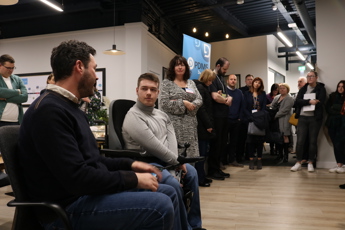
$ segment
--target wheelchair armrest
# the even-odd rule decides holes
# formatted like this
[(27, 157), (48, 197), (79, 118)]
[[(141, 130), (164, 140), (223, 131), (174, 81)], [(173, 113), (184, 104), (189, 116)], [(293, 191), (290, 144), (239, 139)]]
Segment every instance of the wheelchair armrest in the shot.
[(206, 158), (204, 157), (185, 157), (180, 155), (179, 157), (178, 155), (177, 161), (181, 164), (189, 163), (193, 163), (197, 162), (202, 161)]
[(102, 149), (100, 150), (101, 154), (105, 154), (106, 157), (120, 158), (121, 157), (138, 158), (144, 157), (145, 151), (136, 149), (117, 150), (110, 149)]
[(63, 222), (66, 229), (68, 230), (72, 230), (72, 227), (64, 209), (59, 205), (54, 203), (46, 202), (29, 202), (23, 201), (21, 202), (14, 200), (10, 201), (7, 204), (8, 207), (35, 207), (44, 207), (48, 208), (54, 212)]

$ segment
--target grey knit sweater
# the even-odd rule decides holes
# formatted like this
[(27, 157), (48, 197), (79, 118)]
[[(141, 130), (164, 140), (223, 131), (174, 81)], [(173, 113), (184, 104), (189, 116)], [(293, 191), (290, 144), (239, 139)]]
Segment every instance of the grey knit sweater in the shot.
[(126, 149), (140, 149), (145, 150), (148, 154), (156, 157), (168, 164), (178, 164), (177, 158), (178, 156), (177, 142), (173, 126), (167, 114), (160, 110), (146, 106), (139, 101), (128, 111), (123, 124), (122, 131)]

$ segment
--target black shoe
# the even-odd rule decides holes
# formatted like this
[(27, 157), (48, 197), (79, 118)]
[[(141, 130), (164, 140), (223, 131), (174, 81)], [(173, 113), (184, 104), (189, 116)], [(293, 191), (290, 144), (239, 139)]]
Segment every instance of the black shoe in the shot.
[(219, 170), (219, 174), (226, 178), (229, 178), (230, 176), (230, 174), (228, 173), (226, 173), (221, 170)]
[(210, 184), (205, 182), (201, 183), (199, 183), (199, 186), (202, 187), (210, 187)]
[(207, 183), (212, 183), (213, 181), (213, 180), (208, 178), (204, 178), (204, 182)]
[(206, 177), (211, 178), (215, 180), (224, 180), (225, 179), (224, 176), (223, 177), (220, 173), (216, 172), (214, 173), (208, 174), (208, 176)]
[(192, 230), (206, 230), (208, 229), (202, 228), (195, 228)]
[(341, 189), (345, 189), (345, 184), (341, 184), (343, 185), (339, 185), (340, 190)]

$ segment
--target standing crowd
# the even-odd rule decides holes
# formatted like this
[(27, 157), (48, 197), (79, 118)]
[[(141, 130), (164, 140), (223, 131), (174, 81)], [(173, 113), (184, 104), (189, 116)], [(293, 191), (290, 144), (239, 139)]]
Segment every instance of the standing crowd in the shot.
[[(313, 172), (317, 154), (317, 138), (322, 122), (324, 104), (328, 115), (326, 125), (333, 144), (337, 165), (330, 172), (345, 173), (345, 124), (344, 81), (339, 82), (335, 91), (326, 99), (325, 84), (318, 82), (317, 72), (312, 71), (298, 81), (300, 88), (295, 99), (290, 94), (290, 86), (285, 83), (276, 83), (272, 85), (270, 93), (266, 94), (262, 78), (248, 74), (245, 78), (246, 86), (239, 88), (236, 74), (231, 74), (225, 79), (230, 63), (224, 56), (216, 61), (214, 70), (206, 69), (200, 75), (198, 80), (192, 80), (189, 65), (183, 56), (177, 55), (170, 61), (167, 76), (161, 83), (156, 75), (147, 72), (139, 76), (136, 89), (137, 102), (127, 113), (122, 127), (125, 146), (129, 149), (142, 149), (157, 158), (157, 162), (146, 163), (126, 158), (107, 158), (100, 155), (98, 147), (89, 126), (95, 118), (88, 114), (100, 107), (100, 96), (95, 88), (98, 77), (95, 72), (97, 66), (95, 49), (83, 42), (73, 40), (63, 42), (52, 50), (51, 61), (54, 82), (49, 83), (38, 99), (34, 101), (23, 116), (22, 104), (28, 99), (26, 89), (20, 78), (12, 73), (15, 68), (13, 58), (8, 55), (0, 56), (0, 107), (0, 126), (20, 124), (19, 160), (23, 169), (29, 197), (36, 201), (50, 201), (58, 203), (65, 209), (74, 229), (96, 229), (100, 226), (104, 229), (169, 229), (203, 230), (200, 207), (199, 186), (210, 187), (213, 180), (224, 180), (231, 175), (223, 171), (225, 166), (244, 167), (243, 160), (249, 160), (249, 170), (263, 169), (263, 152), (264, 142), (270, 142), (271, 154), (277, 154), (277, 161), (287, 162), (292, 138), (290, 119), (293, 110), (298, 121), (296, 150), (297, 162), (290, 170), (294, 172), (300, 170), (303, 163), (308, 163), (308, 171)], [(185, 207), (183, 190), (179, 181), (167, 170), (157, 170), (167, 165), (177, 165), (177, 169), (182, 171), (183, 186), (189, 188), (193, 194), (189, 210)], [(190, 143), (187, 157), (205, 156), (205, 160), (190, 164), (179, 164), (180, 151), (178, 146)], [(41, 223), (45, 229), (62, 228), (62, 222), (55, 220), (49, 223)], [(84, 111), (79, 108), (81, 100), (87, 103)], [(0, 173), (0, 184), (6, 177), (6, 173)], [(154, 108), (159, 95), (159, 109)]]

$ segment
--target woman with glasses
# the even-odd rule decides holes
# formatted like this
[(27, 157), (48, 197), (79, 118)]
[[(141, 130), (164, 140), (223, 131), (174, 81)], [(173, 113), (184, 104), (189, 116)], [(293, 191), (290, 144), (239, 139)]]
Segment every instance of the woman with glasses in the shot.
[[(296, 109), (296, 118), (298, 118), (297, 133), (296, 155), (297, 161), (295, 165), (291, 169), (292, 173), (301, 169), (301, 164), (309, 160), (308, 165), (308, 172), (314, 172), (314, 168), (313, 163), (315, 161), (317, 153), (317, 140), (320, 128), (321, 128), (323, 116), (323, 107), (325, 103), (326, 99), (326, 92), (324, 83), (317, 82), (318, 78), (318, 75), (316, 71), (310, 71), (307, 75), (307, 83), (299, 91), (296, 98), (294, 105)], [(309, 159), (303, 159), (304, 145), (308, 137), (309, 143)]]

